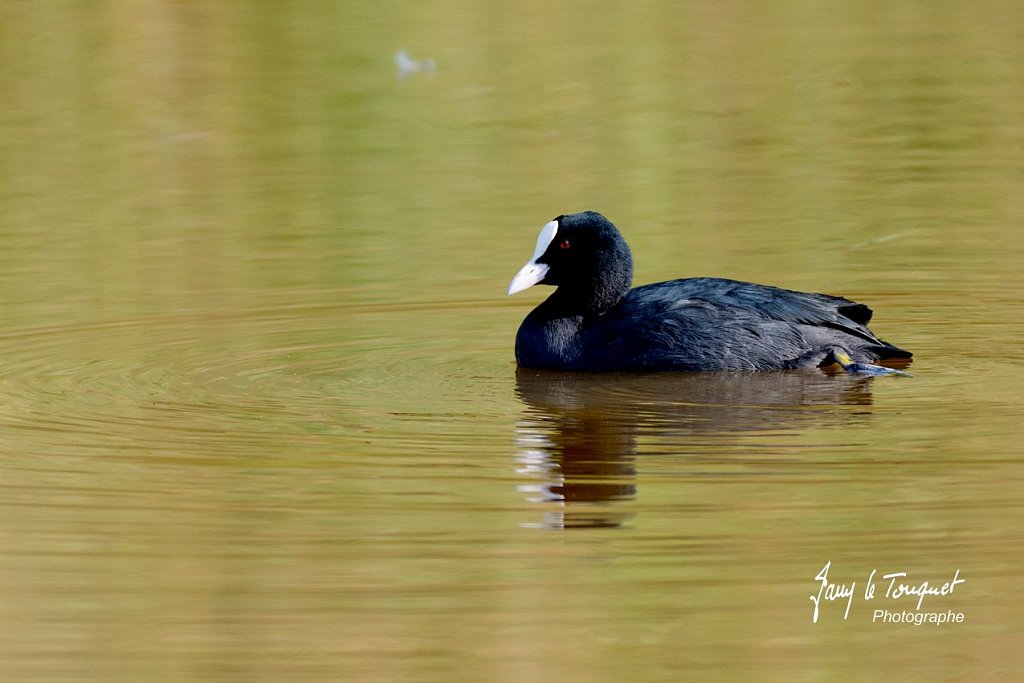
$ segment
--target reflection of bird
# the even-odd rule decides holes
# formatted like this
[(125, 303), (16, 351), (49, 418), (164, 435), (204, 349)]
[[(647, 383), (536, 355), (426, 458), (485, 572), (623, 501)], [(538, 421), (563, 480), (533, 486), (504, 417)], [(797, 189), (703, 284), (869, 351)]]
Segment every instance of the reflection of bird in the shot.
[(521, 366), (531, 368), (598, 371), (794, 369), (838, 364), (850, 371), (877, 374), (898, 372), (873, 364), (880, 360), (908, 361), (912, 354), (877, 338), (866, 326), (873, 312), (866, 306), (837, 296), (807, 293), (718, 278), (690, 278), (652, 284), (631, 289), (632, 263), (631, 251), (614, 225), (599, 213), (587, 212), (557, 217), (542, 228), (533, 257), (516, 275), (509, 286), (510, 295), (536, 284), (556, 285), (557, 289), (525, 318), (516, 337), (516, 359)]
[(429, 73), (433, 72), (435, 68), (435, 62), (433, 59), (419, 60), (415, 60), (410, 57), (406, 49), (402, 48), (397, 51), (394, 56), (394, 61), (400, 77), (404, 77), (412, 73), (421, 71)]
[[(775, 373), (742, 372), (672, 373), (585, 373), (538, 371), (521, 368), (516, 371), (516, 393), (539, 419), (538, 427), (560, 426), (568, 419), (575, 423), (600, 424), (606, 433), (615, 424), (619, 430), (633, 434), (639, 431), (651, 436), (668, 438), (701, 436), (714, 438), (716, 443), (727, 443), (746, 434), (791, 431), (798, 428), (849, 423), (853, 415), (865, 415), (873, 401), (871, 392), (873, 377), (854, 374), (800, 370)], [(605, 445), (618, 454), (635, 450), (621, 437), (592, 441), (593, 451), (601, 451)], [(556, 443), (557, 439), (549, 434), (543, 444)], [(841, 406), (860, 406), (854, 413)]]
[[(682, 462), (712, 458), (749, 458), (750, 435), (786, 434), (861, 420), (870, 413), (872, 376), (799, 370), (779, 373), (734, 372), (692, 373), (585, 373), (538, 371), (519, 368), (516, 374), (516, 392), (527, 408), (516, 427), (516, 448), (521, 474), (531, 482), (519, 488), (535, 494), (532, 500), (546, 505), (544, 527), (617, 526), (629, 515), (616, 504), (637, 497), (638, 443), (645, 443), (648, 449), (677, 454)], [(751, 461), (758, 462), (764, 454), (758, 453)]]

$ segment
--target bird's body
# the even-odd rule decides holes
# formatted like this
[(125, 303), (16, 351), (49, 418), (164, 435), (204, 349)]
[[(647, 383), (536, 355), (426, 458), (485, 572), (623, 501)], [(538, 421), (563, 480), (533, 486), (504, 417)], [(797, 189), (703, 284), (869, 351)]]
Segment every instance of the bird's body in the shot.
[(599, 213), (587, 212), (557, 218), (542, 229), (533, 260), (513, 279), (510, 294), (537, 283), (556, 284), (558, 289), (525, 318), (516, 336), (516, 361), (525, 368), (589, 371), (642, 371), (773, 370), (823, 366), (835, 363), (857, 370), (876, 368), (877, 361), (911, 358), (911, 353), (880, 340), (866, 326), (873, 314), (868, 307), (841, 297), (795, 291), (719, 278), (689, 278), (651, 284), (631, 289), (632, 260), (629, 250), (617, 229)]
[(653, 284), (630, 289), (617, 304), (602, 312), (589, 314), (560, 310), (556, 302), (544, 302), (525, 319), (516, 337), (516, 359), (523, 367), (573, 370), (643, 371), (658, 370), (763, 370), (814, 367), (833, 360), (828, 356), (836, 346), (847, 351), (856, 362), (873, 363), (885, 358), (909, 357), (908, 353), (876, 338), (865, 325), (872, 313), (867, 307), (839, 297), (799, 292), (749, 283), (713, 278), (689, 278)]

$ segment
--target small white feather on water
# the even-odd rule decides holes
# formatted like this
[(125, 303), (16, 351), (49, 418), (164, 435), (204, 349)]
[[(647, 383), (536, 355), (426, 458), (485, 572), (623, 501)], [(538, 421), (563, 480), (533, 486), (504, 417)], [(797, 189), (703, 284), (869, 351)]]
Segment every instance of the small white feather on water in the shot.
[(399, 77), (403, 78), (415, 72), (433, 73), (435, 70), (435, 60), (431, 58), (422, 60), (416, 60), (410, 57), (406, 49), (402, 48), (397, 51), (394, 56), (394, 62), (398, 70)]

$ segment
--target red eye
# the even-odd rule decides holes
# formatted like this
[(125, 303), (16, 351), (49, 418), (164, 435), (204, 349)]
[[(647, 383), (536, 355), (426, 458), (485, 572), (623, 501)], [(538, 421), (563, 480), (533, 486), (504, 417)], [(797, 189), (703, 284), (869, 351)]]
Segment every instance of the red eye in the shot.
[(565, 249), (569, 249), (571, 246), (571, 242), (567, 239), (565, 239), (560, 242), (559, 247), (564, 250)]

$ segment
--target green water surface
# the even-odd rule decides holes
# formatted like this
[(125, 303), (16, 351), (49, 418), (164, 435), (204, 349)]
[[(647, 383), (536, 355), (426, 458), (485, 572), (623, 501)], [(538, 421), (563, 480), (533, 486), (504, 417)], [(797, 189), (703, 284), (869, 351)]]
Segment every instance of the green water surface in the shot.
[[(997, 2), (759, 2), (513, 3), (54, 1), (0, 3), (0, 676), (5, 680), (623, 681), (628, 680), (1009, 680), (1024, 667), (1020, 553), (1024, 543), (1024, 316), (1024, 6)], [(637, 283), (708, 274), (848, 296), (873, 307), (877, 334), (916, 353), (912, 379), (822, 374), (584, 377), (516, 372), (511, 348), (519, 321), (547, 292), (504, 296), (509, 279), (530, 255), (537, 230), (556, 214), (599, 209), (621, 227), (635, 255)], [(876, 607), (916, 611), (916, 599), (863, 599), (870, 573), (905, 572), (914, 583), (965, 579), (951, 595), (926, 597), (921, 610), (964, 613), (963, 623), (937, 626), (872, 622)], [(829, 562), (831, 580), (857, 584), (854, 601), (825, 603), (812, 623), (815, 575)], [(435, 67), (401, 75), (392, 60), (400, 48)]]

